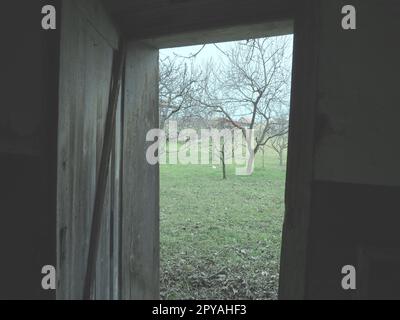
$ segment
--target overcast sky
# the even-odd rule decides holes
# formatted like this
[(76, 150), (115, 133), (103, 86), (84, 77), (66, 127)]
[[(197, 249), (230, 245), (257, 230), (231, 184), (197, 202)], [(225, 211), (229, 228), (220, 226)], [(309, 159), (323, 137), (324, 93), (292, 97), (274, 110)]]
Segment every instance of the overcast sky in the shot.
[[(160, 59), (163, 59), (168, 56), (173, 57), (176, 55), (180, 57), (189, 57), (197, 54), (193, 61), (194, 65), (201, 67), (206, 65), (211, 58), (217, 65), (219, 60), (222, 64), (226, 58), (223, 53), (219, 49), (227, 51), (239, 41), (233, 42), (226, 42), (217, 44), (218, 48), (214, 44), (209, 44), (204, 47), (201, 45), (175, 48), (167, 49), (160, 50)], [(247, 109), (240, 108), (236, 108), (234, 117), (239, 117), (244, 115), (248, 115)], [(288, 36), (283, 36), (289, 38), (289, 43), (288, 52), (291, 52), (293, 49), (293, 36), (292, 35)], [(289, 65), (287, 67), (288, 70), (290, 70), (292, 61), (287, 59)]]
[[(187, 57), (191, 56), (197, 53), (203, 46), (199, 45), (200, 46), (177, 47), (179, 48), (164, 49), (160, 51), (160, 58), (168, 56), (174, 56), (174, 54)], [(221, 53), (213, 44), (207, 44), (204, 48), (196, 57), (196, 64), (205, 64), (210, 58), (217, 59), (220, 57)], [(220, 48), (225, 50), (231, 47), (234, 42), (226, 42), (218, 44)]]
[[(180, 47), (176, 48), (166, 49), (160, 50), (160, 58), (168, 56), (174, 56), (174, 54), (180, 56), (184, 56), (188, 57), (198, 52), (203, 46), (201, 44), (196, 46)], [(210, 45), (206, 45), (199, 55), (196, 58), (195, 63), (200, 65), (202, 64), (204, 65), (211, 57), (215, 60), (222, 59), (222, 53), (212, 44), (208, 44)], [(221, 49), (226, 50), (232, 46), (236, 42), (226, 42), (217, 44)], [(293, 37), (292, 35), (286, 36), (292, 39), (290, 44), (293, 49)]]

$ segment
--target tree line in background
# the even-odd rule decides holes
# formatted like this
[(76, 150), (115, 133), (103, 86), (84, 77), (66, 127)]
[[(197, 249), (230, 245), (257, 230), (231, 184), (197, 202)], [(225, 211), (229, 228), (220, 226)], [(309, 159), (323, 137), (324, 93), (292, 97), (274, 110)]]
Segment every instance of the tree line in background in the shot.
[[(253, 131), (255, 143), (250, 147), (255, 156), (261, 151), (264, 156), (267, 146), (279, 156), (280, 165), (284, 165), (284, 157), (288, 144), (288, 134), (291, 76), (291, 37), (281, 37), (254, 39), (236, 42), (229, 47), (213, 44), (219, 53), (219, 57), (210, 59), (202, 65), (196, 63), (196, 58), (203, 48), (191, 57), (169, 56), (160, 59), (160, 126), (163, 130), (168, 120), (177, 121), (179, 128), (191, 128), (198, 130), (207, 128), (212, 129), (240, 129), (246, 141), (251, 141), (249, 136)], [(226, 178), (225, 162), (228, 157), (232, 155), (232, 151), (226, 149), (226, 144), (222, 142), (219, 151), (223, 172), (223, 177)]]

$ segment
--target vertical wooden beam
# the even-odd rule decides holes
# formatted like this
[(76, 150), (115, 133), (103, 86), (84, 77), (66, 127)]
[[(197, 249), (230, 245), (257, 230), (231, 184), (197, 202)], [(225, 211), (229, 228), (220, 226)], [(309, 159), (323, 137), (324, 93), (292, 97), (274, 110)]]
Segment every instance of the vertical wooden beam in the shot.
[(123, 88), (121, 88), (119, 103), (116, 117), (115, 146), (112, 157), (111, 170), (111, 174), (114, 175), (110, 180), (115, 182), (111, 186), (111, 208), (110, 223), (111, 241), (110, 245), (111, 249), (111, 289), (110, 296), (112, 300), (119, 300), (119, 283), (120, 253), (121, 215), (121, 178), (122, 132), (122, 96)]
[(130, 42), (127, 47), (127, 52), (124, 100), (123, 173), (122, 177), (123, 181), (122, 209), (121, 295), (121, 299), (159, 299), (159, 167), (150, 165), (146, 160), (146, 149), (151, 144), (146, 142), (146, 135), (148, 131), (159, 127), (158, 88), (158, 50), (137, 42)]
[(300, 3), (295, 22), (292, 98), (289, 140), (288, 163), (286, 190), (286, 209), (283, 233), (280, 279), (279, 299), (306, 299), (307, 255), (311, 209), (311, 195), (313, 177), (314, 143), (315, 136), (314, 131), (317, 99), (318, 37), (317, 33), (318, 27), (319, 0), (307, 0)]
[[(92, 18), (79, 5), (77, 0), (62, 0), (60, 67), (57, 180), (57, 299), (81, 299), (83, 295), (82, 289), (85, 276), (91, 220), (95, 195), (95, 190), (105, 127), (106, 110), (108, 104), (113, 52), (114, 48), (104, 34), (117, 35), (117, 31), (99, 32), (108, 28), (113, 28), (112, 23), (102, 18), (94, 21), (95, 13), (105, 17), (99, 12), (101, 6), (94, 7)], [(111, 272), (110, 245), (111, 241), (109, 232), (111, 211), (110, 198), (111, 187), (114, 183), (115, 174), (107, 180), (106, 200), (104, 206), (105, 218), (102, 224), (102, 235), (99, 248), (100, 257), (96, 262), (96, 277), (95, 298), (100, 299), (108, 299), (110, 295)], [(96, 21), (105, 23), (96, 27)], [(90, 3), (85, 3), (87, 9)], [(119, 39), (113, 39), (117, 44)]]
[[(125, 60), (125, 48), (123, 43), (118, 52), (114, 52), (114, 58), (111, 79), (111, 85), (104, 134), (102, 141), (101, 155), (101, 159), (97, 182), (91, 228), (90, 233), (89, 251), (88, 258), (87, 269), (84, 288), (84, 299), (90, 299), (96, 275), (96, 264), (98, 255), (99, 245), (101, 238), (101, 230), (103, 218), (106, 203), (110, 205), (109, 201), (105, 201), (106, 197), (111, 195), (108, 183), (110, 171), (111, 156), (115, 142), (115, 137), (116, 119), (123, 71)], [(108, 236), (110, 235), (110, 229), (108, 228), (102, 231)], [(111, 206), (106, 208), (112, 210)], [(103, 237), (108, 242), (107, 237)]]

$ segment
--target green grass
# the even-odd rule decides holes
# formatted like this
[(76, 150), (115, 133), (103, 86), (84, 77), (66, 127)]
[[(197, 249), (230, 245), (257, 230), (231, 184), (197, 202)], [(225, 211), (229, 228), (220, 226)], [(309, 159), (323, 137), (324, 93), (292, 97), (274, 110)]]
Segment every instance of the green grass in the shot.
[(196, 165), (161, 165), (161, 174), (161, 295), (163, 299), (276, 299), (278, 286), (280, 249), (284, 207), (285, 167), (279, 166), (279, 161), (272, 151), (267, 150), (265, 168), (262, 168), (261, 152), (257, 157), (254, 175), (248, 177), (236, 176), (234, 166), (228, 166), (228, 180), (222, 180), (222, 171), (220, 167)]

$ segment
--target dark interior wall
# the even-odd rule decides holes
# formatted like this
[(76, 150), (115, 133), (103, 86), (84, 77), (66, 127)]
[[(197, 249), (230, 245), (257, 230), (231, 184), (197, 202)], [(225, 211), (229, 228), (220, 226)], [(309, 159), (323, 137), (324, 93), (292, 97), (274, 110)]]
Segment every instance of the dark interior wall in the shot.
[(400, 26), (400, 3), (395, 0), (360, 0), (351, 2), (357, 10), (357, 30), (344, 31), (341, 27), (341, 8), (348, 2), (344, 1), (322, 1), (321, 24), (319, 50), (319, 78), (318, 109), (320, 137), (316, 145), (315, 178), (319, 180), (332, 180), (352, 183), (399, 186), (400, 182), (400, 171), (398, 167), (400, 160), (400, 149), (395, 147), (398, 143), (399, 131), (398, 121), (400, 93), (398, 89), (398, 82), (400, 46), (398, 41)]
[[(310, 246), (308, 272), (308, 298), (323, 299), (387, 298), (392, 299), (400, 299), (400, 278), (398, 272), (400, 235), (398, 231), (400, 206), (398, 199), (400, 187), (391, 187), (325, 182), (315, 182), (313, 188), (313, 198)], [(357, 291), (346, 291), (341, 288), (342, 277), (341, 270), (344, 265), (353, 265), (357, 272)]]
[(45, 31), (41, 29), (42, 6), (49, 4), (59, 7), (58, 1), (13, 1), (3, 1), (1, 13), (2, 47), (1, 53), (2, 67), (1, 75), (3, 88), (0, 112), (0, 201), (1, 205), (0, 220), (0, 299), (51, 299), (55, 297), (54, 291), (44, 291), (41, 286), (42, 274), (42, 266), (56, 264), (55, 250), (56, 237), (55, 232), (56, 219), (55, 208), (56, 168), (57, 104), (58, 62), (59, 36), (57, 31)]
[[(400, 47), (398, 40), (400, 25), (400, 5), (398, 1), (356, 0), (351, 3), (357, 10), (357, 31), (344, 31), (341, 27), (341, 9), (348, 2), (340, 1), (321, 1), (320, 24), (318, 50), (318, 70), (317, 121), (314, 164), (314, 179), (312, 195), (312, 212), (309, 245), (307, 283), (307, 298), (365, 298), (400, 297), (400, 276), (390, 270), (400, 261), (400, 234), (397, 229), (400, 223), (398, 196), (400, 191), (400, 150), (397, 146), (400, 133), (398, 122), (400, 115), (398, 82)], [(355, 265), (357, 272), (357, 291), (345, 292), (341, 287), (341, 270), (344, 265)]]

